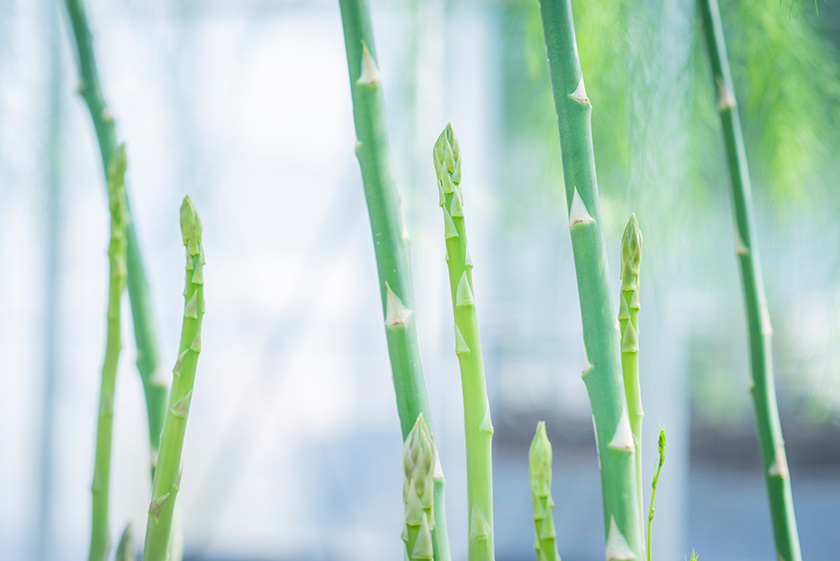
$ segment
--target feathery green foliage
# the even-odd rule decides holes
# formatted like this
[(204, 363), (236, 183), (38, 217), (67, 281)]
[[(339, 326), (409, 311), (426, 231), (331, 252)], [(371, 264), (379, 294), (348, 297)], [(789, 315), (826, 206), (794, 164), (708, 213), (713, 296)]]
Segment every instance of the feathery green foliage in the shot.
[(661, 469), (664, 463), (667, 451), (666, 435), (664, 430), (661, 426), (658, 441), (658, 451), (659, 459), (654, 471), (654, 476), (652, 482), (652, 491), (648, 517), (647, 530), (647, 547), (648, 561), (652, 559), (651, 548), (651, 528), (655, 510), (654, 507), (655, 494)]
[(443, 210), (446, 254), (455, 327), (455, 352), (459, 362), (463, 394), (467, 468), (467, 491), (469, 515), (469, 561), (488, 561), (494, 558), (492, 471), (492, 442), (493, 428), (486, 386), (482, 351), (476, 312), (472, 271), (473, 266), (468, 247), (463, 206), (464, 198), (461, 186), (461, 153), (458, 140), (449, 123), (434, 145), (433, 156), (437, 179), (440, 205)]
[(184, 295), (185, 305), (178, 357), (173, 368), (173, 382), (161, 438), (161, 449), (153, 484), (152, 499), (149, 507), (143, 561), (166, 561), (167, 557), (175, 500), (181, 484), (181, 457), (187, 421), (194, 384), (198, 357), (201, 349), (201, 324), (205, 309), (203, 290), (204, 285), (203, 274), (205, 259), (202, 241), (202, 226), (198, 215), (189, 196), (186, 196), (181, 207), (180, 220), (183, 242), (186, 249), (186, 275)]
[(801, 561), (801, 556), (788, 469), (776, 397), (771, 340), (772, 330), (759, 259), (749, 171), (728, 61), (723, 31), (717, 0), (700, 0), (704, 28), (714, 81), (718, 92), (718, 103), (729, 170), (735, 221), (735, 250), (741, 272), (743, 292), (747, 316), (750, 345), (751, 377), (750, 391), (753, 401), (764, 475), (769, 499), (776, 549), (779, 558), (785, 561)]
[(407, 557), (412, 561), (431, 560), (434, 554), (432, 533), (435, 529), (434, 508), (434, 473), (437, 454), (435, 444), (426, 424), (422, 412), (404, 442), (403, 455), (404, 482), (403, 489), (403, 501), (405, 505), (405, 522), (401, 538), (405, 543)]
[(570, 0), (542, 0), (540, 6), (559, 131), (570, 228), (583, 326), (583, 333), (587, 362), (583, 374), (593, 414), (601, 476), (607, 560), (644, 559), (643, 526), (638, 500), (635, 456), (637, 451), (630, 425), (622, 377), (619, 337), (614, 306), (610, 297), (610, 284), (591, 133), (592, 106), (586, 92), (577, 52)]
[[(379, 285), (394, 386), (403, 439), (404, 440), (422, 412), (430, 432), (434, 434), (432, 419), (427, 396), (414, 312), (414, 301), (409, 250), (410, 240), (401, 210), (399, 194), (393, 177), (381, 80), (369, 9), (366, 0), (340, 0), (357, 142), (355, 152), (361, 170), (373, 239), (379, 279)], [(434, 553), (437, 561), (449, 561), (450, 556), (445, 517), (443, 473), (441, 469), (435, 478), (435, 512)]]
[(552, 446), (547, 436), (544, 421), (540, 421), (537, 425), (536, 431), (529, 450), (529, 460), (530, 482), (534, 510), (533, 515), (535, 526), (535, 538), (534, 547), (537, 552), (537, 561), (560, 561), (556, 543), (556, 533), (552, 510), (554, 505), (551, 493), (552, 471)]
[(105, 561), (110, 545), (109, 516), (110, 473), (116, 375), (121, 346), (121, 301), (126, 282), (126, 225), (128, 221), (126, 206), (124, 178), (127, 165), (125, 146), (121, 144), (112, 154), (107, 176), (110, 214), (111, 218), (109, 252), (110, 274), (107, 311), (107, 330), (105, 360), (102, 368), (93, 481), (91, 489), (93, 502), (89, 561)]

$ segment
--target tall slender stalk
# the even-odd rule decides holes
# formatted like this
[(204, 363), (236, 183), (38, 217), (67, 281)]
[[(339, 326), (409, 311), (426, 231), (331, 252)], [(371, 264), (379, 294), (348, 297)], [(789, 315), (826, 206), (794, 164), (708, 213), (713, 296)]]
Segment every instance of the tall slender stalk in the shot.
[(187, 421), (195, 378), (197, 361), (201, 348), (201, 324), (205, 309), (203, 290), (203, 269), (205, 261), (203, 248), (201, 222), (190, 198), (186, 196), (181, 207), (180, 219), (183, 242), (186, 248), (186, 277), (184, 294), (185, 304), (178, 358), (173, 369), (173, 380), (161, 438), (160, 456), (154, 479), (145, 540), (143, 561), (166, 561), (176, 497), (181, 485), (181, 457)]
[(114, 151), (108, 169), (108, 190), (111, 219), (110, 240), (108, 251), (110, 272), (107, 312), (106, 352), (102, 368), (93, 481), (92, 486), (92, 519), (89, 561), (105, 561), (110, 548), (109, 511), (110, 470), (116, 375), (121, 345), (121, 300), (126, 282), (126, 242), (125, 229), (127, 221), (124, 181), (126, 166), (125, 148), (123, 144)]
[(779, 560), (800, 561), (801, 555), (788, 469), (776, 397), (772, 360), (772, 329), (760, 267), (749, 173), (741, 128), (728, 61), (722, 25), (717, 0), (700, 0), (703, 27), (714, 79), (719, 95), (718, 109), (720, 113), (731, 182), (735, 227), (735, 249), (740, 268), (749, 330), (751, 367), (750, 395), (752, 395), (765, 481), (768, 494), (776, 549)]
[[(409, 254), (410, 240), (400, 207), (400, 199), (392, 173), (381, 81), (369, 9), (366, 0), (340, 0), (357, 142), (355, 151), (361, 170), (374, 243), (385, 328), (403, 440), (407, 437), (420, 413), (424, 415), (430, 434), (434, 433), (424, 378), (418, 338), (414, 316), (414, 301)], [(450, 555), (444, 508), (444, 478), (442, 469), (435, 469), (435, 529), (433, 533), (434, 554), (436, 561), (449, 561)], [(439, 457), (435, 464), (440, 468)]]
[(644, 413), (642, 405), (639, 372), (639, 333), (638, 314), (640, 309), (639, 290), (639, 277), (642, 249), (642, 237), (635, 215), (631, 215), (623, 235), (621, 249), (621, 288), (619, 312), (618, 316), (621, 336), (621, 357), (625, 391), (631, 428), (637, 449), (636, 458), (637, 499), (642, 518), (644, 505), (643, 496), (642, 445), (642, 424)]
[[(130, 204), (126, 202), (128, 220), (126, 224), (128, 287), (137, 353), (137, 365), (142, 381), (146, 401), (153, 473), (158, 451), (168, 389), (165, 381), (159, 373), (159, 354), (152, 314), (148, 282), (131, 213)], [(83, 0), (65, 0), (74, 34), (80, 73), (79, 92), (88, 106), (97, 135), (103, 167), (107, 176), (107, 167), (118, 144), (114, 119), (105, 101), (101, 88), (93, 46), (93, 39), (88, 23)]]
[(666, 456), (667, 450), (666, 435), (664, 430), (661, 426), (658, 441), (658, 451), (659, 459), (654, 471), (654, 476), (652, 482), (652, 489), (651, 498), (648, 516), (647, 531), (647, 551), (649, 561), (651, 557), (651, 544), (652, 522), (655, 510), (654, 505), (655, 496), (659, 477)]
[(554, 504), (551, 494), (552, 470), (552, 447), (546, 433), (545, 422), (539, 421), (537, 428), (529, 450), (529, 460), (530, 482), (534, 510), (533, 515), (535, 526), (535, 540), (534, 547), (537, 552), (538, 561), (560, 561), (556, 543), (556, 531), (552, 511)]
[(483, 358), (476, 312), (472, 272), (473, 266), (468, 247), (463, 208), (464, 200), (461, 186), (461, 154), (457, 138), (448, 123), (434, 146), (433, 155), (438, 183), (440, 205), (443, 209), (446, 252), (455, 325), (455, 351), (459, 361), (463, 394), (467, 472), (467, 487), (469, 518), (469, 561), (486, 561), (494, 559), (492, 464), (492, 440), (493, 430), (485, 380)]
[(635, 468), (636, 448), (630, 425), (622, 377), (618, 326), (610, 294), (609, 275), (599, 201), (591, 132), (591, 104), (586, 94), (579, 61), (569, 0), (542, 0), (540, 7), (560, 137), (570, 229), (576, 271), (587, 361), (583, 375), (592, 408), (601, 475), (607, 560), (644, 559), (643, 525), (637, 498)]

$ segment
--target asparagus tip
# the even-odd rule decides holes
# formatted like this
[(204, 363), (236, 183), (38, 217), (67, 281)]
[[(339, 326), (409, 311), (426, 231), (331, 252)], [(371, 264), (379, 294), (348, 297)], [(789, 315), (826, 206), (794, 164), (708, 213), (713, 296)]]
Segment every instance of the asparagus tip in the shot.
[(186, 195), (181, 206), (180, 213), (180, 223), (183, 241), (184, 245), (192, 249), (194, 246), (196, 250), (201, 242), (202, 228), (200, 219), (193, 203), (189, 195)]
[[(639, 273), (643, 243), (643, 238), (636, 219), (635, 214), (631, 215), (622, 237), (621, 252), (622, 272), (621, 276), (622, 280), (636, 277)], [(629, 288), (623, 288), (625, 291)]]
[(529, 451), (529, 465), (532, 491), (539, 496), (547, 496), (551, 482), (552, 474), (551, 468), (552, 462), (552, 446), (547, 436), (544, 420), (537, 423), (537, 427)]

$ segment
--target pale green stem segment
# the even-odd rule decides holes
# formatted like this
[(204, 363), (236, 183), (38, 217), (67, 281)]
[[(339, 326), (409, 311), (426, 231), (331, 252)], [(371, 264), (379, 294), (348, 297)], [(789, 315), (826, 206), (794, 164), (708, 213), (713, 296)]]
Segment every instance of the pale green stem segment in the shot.
[(412, 561), (428, 561), (434, 558), (433, 541), (433, 534), (435, 530), (434, 507), (434, 473), (436, 461), (436, 446), (426, 424), (422, 413), (420, 413), (415, 424), (404, 443), (403, 454), (404, 483), (403, 490), (403, 501), (405, 505), (405, 522), (401, 538), (405, 541), (407, 557)]
[(133, 533), (131, 524), (129, 522), (126, 526), (123, 532), (116, 551), (115, 561), (135, 561), (134, 550)]
[(108, 168), (108, 190), (111, 219), (110, 240), (108, 251), (110, 272), (107, 312), (107, 328), (105, 357), (102, 369), (92, 489), (92, 519), (89, 561), (105, 561), (110, 547), (109, 518), (109, 499), (111, 456), (116, 376), (121, 344), (121, 299), (126, 285), (126, 243), (125, 228), (127, 220), (125, 197), (124, 177), (127, 164), (124, 144), (114, 152)]
[(530, 446), (529, 456), (530, 483), (532, 494), (532, 501), (534, 509), (533, 515), (535, 526), (535, 538), (534, 547), (537, 553), (537, 561), (560, 561), (556, 543), (556, 531), (552, 512), (554, 504), (551, 494), (552, 470), (552, 446), (547, 436), (544, 422), (540, 421), (537, 426), (535, 435)]
[(644, 503), (643, 497), (642, 440), (642, 424), (644, 413), (642, 405), (639, 372), (639, 331), (638, 316), (640, 308), (639, 289), (639, 275), (643, 242), (641, 233), (635, 215), (631, 215), (622, 237), (621, 254), (621, 279), (622, 283), (620, 297), (619, 320), (621, 336), (621, 357), (625, 391), (631, 428), (636, 445), (636, 463), (637, 497), (641, 517), (643, 512)]
[(658, 442), (658, 450), (659, 458), (657, 466), (656, 465), (652, 485), (652, 492), (647, 525), (647, 545), (648, 561), (651, 559), (651, 532), (652, 522), (654, 515), (654, 502), (656, 490), (661, 469), (665, 459), (667, 451), (666, 437), (664, 429), (660, 426), (660, 432)]
[(461, 185), (461, 155), (458, 140), (448, 124), (434, 145), (433, 156), (437, 176), (440, 205), (443, 209), (445, 241), (455, 327), (455, 351), (460, 365), (464, 410), (467, 473), (467, 487), (469, 518), (469, 561), (485, 561), (494, 559), (492, 465), (492, 441), (493, 429), (486, 387), (482, 352), (476, 313), (472, 272), (473, 266), (468, 247), (463, 209), (464, 201)]
[(772, 330), (760, 267), (749, 173), (743, 139), (729, 67), (720, 15), (717, 0), (700, 0), (705, 36), (714, 79), (719, 97), (718, 106), (721, 118), (731, 182), (735, 224), (735, 249), (740, 268), (747, 315), (750, 345), (751, 375), (750, 391), (753, 401), (764, 475), (768, 494), (776, 549), (778, 558), (785, 561), (801, 561), (801, 554), (788, 469), (777, 403), (772, 362)]
[(591, 105), (586, 93), (579, 63), (569, 0), (542, 0), (540, 6), (560, 137), (570, 231), (575, 263), (587, 362), (583, 375), (592, 408), (601, 474), (607, 560), (644, 559), (643, 524), (636, 491), (635, 460), (636, 448), (630, 426), (621, 371), (619, 332), (614, 306), (611, 299), (607, 255), (601, 218), (591, 132)]
[(173, 380), (161, 438), (161, 446), (158, 464), (155, 474), (145, 538), (144, 561), (166, 561), (176, 497), (181, 485), (181, 457), (188, 414), (193, 391), (197, 362), (201, 347), (201, 324), (205, 309), (203, 290), (203, 270), (205, 259), (201, 240), (202, 234), (201, 222), (190, 198), (186, 196), (181, 207), (180, 221), (183, 240), (186, 250), (185, 307), (178, 356), (173, 371)]
[[(386, 334), (403, 440), (407, 437), (419, 414), (423, 413), (431, 435), (434, 431), (427, 395), (414, 313), (414, 301), (410, 262), (410, 240), (400, 207), (400, 199), (392, 173), (381, 81), (369, 9), (366, 0), (340, 0), (357, 142), (355, 152), (361, 169), (374, 244)], [(450, 554), (444, 507), (444, 479), (442, 470), (438, 469), (435, 478), (435, 509), (434, 556), (439, 561), (450, 561)]]
[[(129, 203), (126, 202), (127, 221), (126, 225), (128, 289), (137, 351), (137, 366), (142, 380), (147, 408), (152, 476), (159, 446), (160, 435), (165, 412), (168, 388), (159, 373), (159, 354), (152, 314), (149, 288)], [(74, 34), (80, 73), (79, 92), (89, 108), (98, 140), (104, 170), (107, 176), (107, 167), (117, 146), (117, 139), (114, 119), (103, 97), (93, 47), (93, 38), (89, 28), (83, 0), (65, 0)]]

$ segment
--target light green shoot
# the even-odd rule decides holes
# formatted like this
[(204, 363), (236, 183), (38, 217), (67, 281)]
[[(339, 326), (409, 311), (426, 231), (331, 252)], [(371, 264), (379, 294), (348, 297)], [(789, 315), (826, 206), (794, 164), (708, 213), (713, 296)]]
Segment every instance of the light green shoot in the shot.
[(109, 518), (109, 501), (111, 454), (116, 376), (121, 344), (121, 301), (126, 283), (126, 240), (125, 229), (128, 218), (126, 210), (124, 178), (127, 165), (125, 147), (122, 145), (115, 150), (108, 167), (108, 188), (111, 219), (109, 249), (110, 278), (108, 296), (106, 350), (102, 369), (93, 481), (92, 486), (92, 519), (89, 561), (105, 561), (110, 547)]
[(554, 504), (551, 494), (552, 468), (552, 447), (546, 433), (545, 422), (540, 421), (530, 447), (529, 456), (530, 483), (534, 510), (533, 515), (535, 526), (535, 538), (534, 547), (537, 553), (537, 561), (560, 561), (556, 543), (556, 531), (552, 511)]
[(698, 561), (698, 558), (693, 548), (692, 552), (691, 557), (688, 561)]
[(654, 514), (654, 501), (659, 475), (664, 462), (667, 450), (666, 437), (664, 429), (660, 426), (660, 433), (658, 441), (658, 448), (659, 458), (657, 466), (655, 468), (652, 484), (652, 491), (650, 507), (648, 516), (647, 535), (647, 543), (648, 561), (652, 560), (651, 549), (651, 527)]
[(463, 394), (467, 469), (467, 489), (469, 516), (469, 561), (488, 561), (494, 559), (492, 470), (492, 441), (493, 429), (486, 387), (483, 360), (475, 302), (472, 271), (473, 265), (468, 248), (463, 207), (464, 199), (461, 184), (461, 153), (458, 140), (448, 124), (435, 143), (433, 158), (437, 176), (440, 205), (443, 209), (445, 241), (455, 328), (455, 352), (459, 362)]
[(434, 508), (434, 474), (436, 463), (436, 447), (426, 424), (421, 412), (404, 443), (403, 456), (404, 481), (403, 492), (403, 500), (405, 504), (405, 522), (401, 538), (405, 542), (407, 558), (411, 561), (427, 561), (434, 558), (433, 533), (435, 529)]
[(147, 523), (143, 561), (166, 561), (176, 497), (181, 485), (181, 457), (187, 421), (195, 378), (197, 362), (201, 347), (201, 324), (205, 309), (203, 291), (203, 269), (205, 262), (202, 240), (201, 222), (190, 198), (186, 196), (181, 207), (181, 227), (183, 242), (186, 248), (186, 270), (185, 305), (178, 358), (173, 369), (173, 381), (161, 438), (161, 446), (158, 464), (155, 474)]
[(120, 539), (116, 552), (115, 561), (135, 561), (132, 525), (128, 523), (125, 528)]

